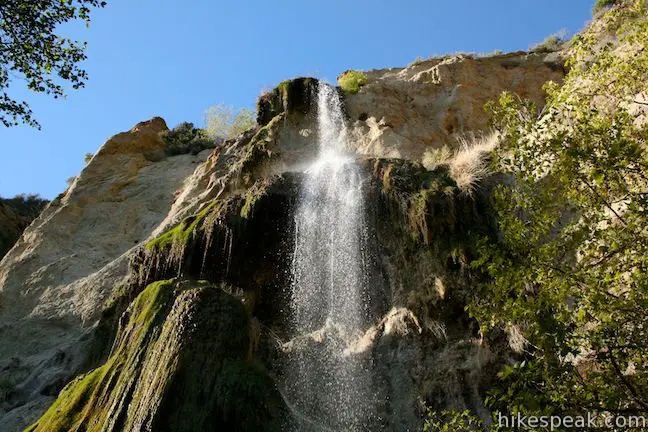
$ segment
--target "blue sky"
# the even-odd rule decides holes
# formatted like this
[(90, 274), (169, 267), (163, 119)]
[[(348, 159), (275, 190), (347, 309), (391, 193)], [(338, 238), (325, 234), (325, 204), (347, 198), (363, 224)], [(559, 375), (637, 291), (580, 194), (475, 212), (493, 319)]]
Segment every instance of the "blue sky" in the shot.
[(240, 107), (253, 107), (261, 90), (271, 88), (283, 79), (303, 75), (315, 76), (333, 81), (343, 70), (404, 66), (416, 58), (460, 51), (481, 52), (521, 50), (541, 41), (548, 35), (566, 29), (569, 33), (578, 32), (591, 17), (592, 0), (434, 0), (397, 2), (380, 0), (365, 1), (335, 0), (325, 2), (286, 0), (269, 1), (147, 0), (108, 0), (107, 8), (94, 12), (91, 27), (67, 26), (64, 30), (74, 37), (88, 41), (88, 59), (83, 65), (90, 75), (87, 87), (77, 91), (70, 90), (66, 100), (54, 100), (46, 96), (30, 94), (15, 81), (11, 95), (27, 99), (42, 127), (40, 131), (24, 126), (6, 128), (0, 125), (0, 196), (9, 197), (19, 193), (37, 193), (51, 199), (66, 188), (66, 179), (82, 170), (84, 153), (94, 152), (111, 136), (153, 116), (162, 116), (170, 127), (182, 121), (191, 121), (202, 126), (204, 109), (219, 103)]

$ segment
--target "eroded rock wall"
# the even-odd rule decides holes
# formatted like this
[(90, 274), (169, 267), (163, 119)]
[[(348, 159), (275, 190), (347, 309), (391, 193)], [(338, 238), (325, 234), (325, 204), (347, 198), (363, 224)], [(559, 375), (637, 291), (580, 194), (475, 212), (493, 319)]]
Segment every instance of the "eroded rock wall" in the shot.
[[(270, 393), (281, 392), (281, 356), (289, 337), (286, 327), (286, 307), (292, 235), (292, 217), (303, 170), (316, 151), (312, 96), (317, 80), (301, 79), (286, 82), (260, 100), (259, 127), (198, 155), (165, 156), (160, 133), (167, 129), (162, 119), (155, 118), (109, 140), (69, 188), (30, 226), (0, 267), (0, 367), (7, 378), (0, 389), (0, 430), (16, 430), (36, 420), (54, 400), (60, 389), (78, 372), (87, 372), (61, 392), (53, 407), (66, 406), (67, 420), (51, 409), (35, 424), (36, 429), (58, 428), (116, 430), (120, 427), (149, 430), (159, 421), (175, 422), (160, 410), (184, 412), (199, 387), (220, 381), (220, 372), (206, 370), (205, 383), (199, 382), (192, 363), (206, 361), (196, 353), (204, 340), (193, 347), (192, 333), (182, 333), (195, 310), (190, 298), (223, 297), (211, 291), (225, 283), (245, 312), (246, 330), (245, 354), (236, 360), (253, 362)], [(541, 83), (562, 77), (562, 67), (555, 57), (517, 53), (481, 59), (454, 57), (427, 61), (405, 68), (367, 72), (368, 82), (356, 95), (345, 95), (353, 145), (349, 151), (360, 154), (368, 205), (375, 276), (374, 323), (354, 345), (354, 354), (371, 360), (375, 368), (377, 395), (391, 395), (381, 403), (379, 427), (408, 431), (419, 421), (422, 401), (439, 408), (469, 408), (483, 413), (483, 390), (507, 351), (502, 347), (485, 345), (463, 310), (472, 279), (467, 268), (475, 235), (489, 235), (487, 191), (471, 196), (460, 190), (445, 167), (430, 172), (418, 163), (426, 149), (455, 145), (463, 133), (483, 131), (487, 126), (483, 103), (508, 89), (542, 103)], [(208, 285), (171, 296), (178, 304), (159, 316), (158, 337), (169, 332), (168, 351), (155, 351), (148, 342), (124, 343), (138, 325), (131, 313), (152, 284), (172, 278), (182, 285), (204, 278)], [(155, 370), (165, 371), (170, 380), (180, 379), (187, 403), (172, 397), (167, 382), (156, 381)], [(136, 373), (113, 369), (115, 359), (131, 359), (130, 346), (141, 347), (142, 358), (125, 361)], [(218, 397), (207, 413), (210, 422), (226, 422)], [(106, 380), (116, 380), (143, 397), (108, 389)], [(278, 398), (270, 417), (287, 412)], [(193, 418), (176, 424), (180, 430), (194, 427)], [(85, 392), (77, 399), (78, 382), (88, 380)], [(107, 401), (122, 406), (116, 411), (107, 410)], [(141, 408), (126, 403), (142, 400)], [(178, 366), (187, 357), (187, 368)]]
[(168, 213), (175, 192), (206, 156), (206, 152), (197, 156), (185, 155), (165, 158), (163, 142), (158, 133), (167, 129), (163, 119), (155, 118), (107, 141), (66, 191), (56, 198), (24, 232), (15, 246), (0, 263), (0, 368), (3, 378), (0, 388), (0, 430), (19, 430), (36, 419), (53, 400), (63, 386), (84, 364), (93, 330), (107, 300), (127, 276), (130, 253), (147, 239)]

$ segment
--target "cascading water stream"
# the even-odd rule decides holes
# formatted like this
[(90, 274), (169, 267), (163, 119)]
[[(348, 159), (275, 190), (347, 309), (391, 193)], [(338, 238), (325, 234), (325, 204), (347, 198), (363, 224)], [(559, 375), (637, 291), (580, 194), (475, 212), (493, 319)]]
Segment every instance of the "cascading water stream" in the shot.
[(365, 258), (366, 231), (360, 173), (352, 158), (344, 155), (347, 139), (347, 134), (339, 96), (332, 86), (320, 82), (318, 93), (318, 158), (308, 169), (295, 217), (296, 234), (292, 270), (291, 315), (294, 338), (289, 344), (289, 358), (285, 375), (287, 397), (302, 421), (297, 430), (362, 430), (371, 416), (371, 376), (363, 360), (349, 351), (349, 345), (362, 334), (367, 322), (367, 272)]

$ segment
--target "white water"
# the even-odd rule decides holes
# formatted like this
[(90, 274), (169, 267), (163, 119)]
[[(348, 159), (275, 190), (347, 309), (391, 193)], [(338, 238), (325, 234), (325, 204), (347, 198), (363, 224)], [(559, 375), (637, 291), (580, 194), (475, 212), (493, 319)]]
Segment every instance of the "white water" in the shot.
[(320, 82), (318, 96), (318, 131), (319, 157), (308, 169), (295, 218), (296, 233), (292, 272), (291, 310), (293, 338), (286, 370), (286, 394), (299, 420), (298, 430), (363, 430), (371, 416), (370, 402), (372, 391), (371, 375), (362, 361), (345, 351), (351, 341), (360, 335), (366, 325), (366, 269), (364, 256), (365, 234), (364, 210), (361, 179), (354, 161), (344, 154), (347, 138), (347, 132), (338, 94), (333, 87)]

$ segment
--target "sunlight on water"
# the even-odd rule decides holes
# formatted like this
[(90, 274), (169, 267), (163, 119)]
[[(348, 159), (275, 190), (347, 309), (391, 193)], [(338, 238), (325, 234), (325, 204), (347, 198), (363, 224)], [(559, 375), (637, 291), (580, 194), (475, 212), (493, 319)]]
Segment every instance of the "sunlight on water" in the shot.
[(287, 345), (289, 359), (286, 374), (286, 395), (297, 416), (304, 418), (298, 430), (312, 430), (316, 423), (321, 430), (364, 430), (370, 416), (371, 376), (360, 358), (349, 355), (348, 344), (360, 335), (366, 326), (366, 267), (363, 261), (363, 250), (366, 239), (362, 185), (359, 171), (352, 158), (342, 153), (346, 147), (347, 133), (339, 97), (334, 87), (322, 83), (319, 87), (318, 100), (318, 132), (319, 158), (308, 168), (295, 218), (295, 247), (292, 266), (291, 314), (294, 337)]

